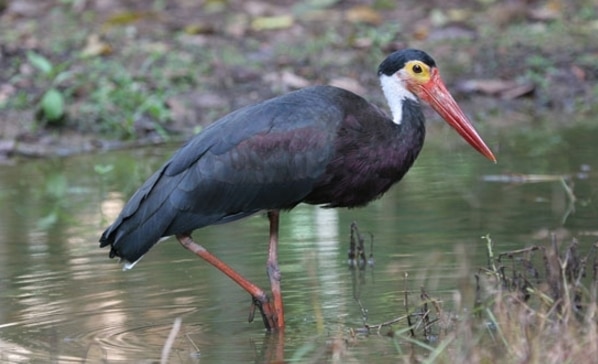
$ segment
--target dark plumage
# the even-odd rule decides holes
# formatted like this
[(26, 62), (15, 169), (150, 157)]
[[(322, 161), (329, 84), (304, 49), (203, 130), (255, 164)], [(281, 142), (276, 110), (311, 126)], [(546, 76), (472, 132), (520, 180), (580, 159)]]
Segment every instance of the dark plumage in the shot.
[(190, 231), (209, 225), (230, 222), (263, 210), (290, 209), (301, 202), (325, 205), (329, 207), (350, 207), (361, 206), (378, 197), (401, 179), (420, 151), (424, 138), (424, 119), (418, 105), (410, 100), (403, 105), (406, 112), (414, 116), (413, 123), (395, 125), (383, 112), (360, 97), (346, 90), (329, 86), (316, 86), (287, 94), (234, 112), (219, 120), (194, 137), (168, 161), (135, 193), (118, 218), (102, 235), (101, 246), (112, 245), (110, 257), (117, 256), (134, 263), (162, 237)]
[[(422, 51), (409, 49), (393, 53), (379, 65), (378, 75), (392, 114), (390, 117), (360, 96), (343, 89), (329, 86), (316, 86), (297, 91), (251, 106), (240, 109), (222, 118), (194, 137), (144, 183), (132, 197), (114, 223), (102, 234), (100, 247), (111, 246), (110, 257), (120, 257), (130, 263), (136, 262), (162, 237), (174, 235), (182, 245), (222, 271), (250, 293), (260, 310), (266, 328), (284, 327), (284, 320), (277, 255), (279, 211), (291, 209), (302, 202), (330, 207), (353, 207), (362, 206), (379, 197), (404, 176), (421, 150), (425, 136), (424, 119), (418, 100), (427, 102), (476, 149), (491, 160), (496, 160), (444, 86), (433, 59)], [(272, 304), (264, 292), (192, 240), (190, 234), (194, 230), (208, 225), (226, 223), (259, 212), (267, 210), (270, 223), (270, 235), (267, 268), (274, 300)]]

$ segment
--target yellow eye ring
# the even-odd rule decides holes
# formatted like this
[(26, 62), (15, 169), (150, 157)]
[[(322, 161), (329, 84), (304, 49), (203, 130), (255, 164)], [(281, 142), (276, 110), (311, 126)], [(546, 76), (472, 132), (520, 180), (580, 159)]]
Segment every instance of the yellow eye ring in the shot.
[(409, 81), (415, 83), (419, 84), (423, 84), (429, 81), (431, 76), (431, 67), (424, 63), (418, 60), (408, 61), (404, 67), (405, 77), (409, 79)]

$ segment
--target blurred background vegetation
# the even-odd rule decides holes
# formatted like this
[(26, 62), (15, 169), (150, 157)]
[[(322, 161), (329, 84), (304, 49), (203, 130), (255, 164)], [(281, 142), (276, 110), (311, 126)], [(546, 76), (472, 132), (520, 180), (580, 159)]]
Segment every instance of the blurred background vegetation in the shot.
[(592, 0), (496, 0), (406, 1), (374, 0), (366, 1), (310, 0), (297, 1), (185, 0), (124, 1), (48, 0), (0, 0), (0, 156), (4, 159), (14, 155), (60, 155), (188, 138), (207, 124), (235, 108), (312, 84), (332, 84), (355, 91), (376, 103), (382, 103), (375, 71), (379, 62), (388, 52), (405, 47), (421, 48), (434, 55), (450, 87), (478, 123), (499, 128), (558, 113), (565, 124), (575, 115), (595, 113), (598, 94), (598, 46), (594, 36), (598, 28), (598, 5)]

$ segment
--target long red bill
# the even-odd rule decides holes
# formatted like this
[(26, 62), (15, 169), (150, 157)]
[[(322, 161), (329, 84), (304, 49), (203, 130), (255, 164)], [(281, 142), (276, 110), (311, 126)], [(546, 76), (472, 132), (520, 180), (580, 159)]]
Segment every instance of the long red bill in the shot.
[(439, 74), (438, 69), (433, 68), (431, 79), (427, 83), (415, 86), (415, 91), (419, 98), (429, 103), (431, 107), (447, 121), (470, 145), (487, 158), (496, 163), (496, 159), (489, 147), (485, 143), (463, 112), (447, 89)]

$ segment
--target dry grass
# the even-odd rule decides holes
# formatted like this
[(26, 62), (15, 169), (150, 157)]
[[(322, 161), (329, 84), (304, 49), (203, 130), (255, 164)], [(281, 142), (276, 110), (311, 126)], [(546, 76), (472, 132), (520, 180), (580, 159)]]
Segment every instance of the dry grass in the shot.
[[(536, 246), (495, 255), (493, 243), (488, 236), (488, 267), (480, 270), (476, 275), (475, 306), (473, 310), (458, 306), (459, 316), (446, 312), (440, 301), (430, 297), (422, 287), (417, 308), (409, 315), (408, 328), (394, 332), (394, 338), (403, 361), (409, 363), (585, 363), (597, 362), (598, 354), (598, 338), (596, 294), (598, 263), (596, 258), (597, 242), (584, 256), (580, 255), (576, 240), (561, 248), (554, 236), (550, 246)], [(405, 296), (405, 308), (409, 308), (408, 297)]]

